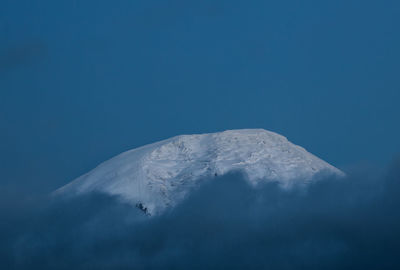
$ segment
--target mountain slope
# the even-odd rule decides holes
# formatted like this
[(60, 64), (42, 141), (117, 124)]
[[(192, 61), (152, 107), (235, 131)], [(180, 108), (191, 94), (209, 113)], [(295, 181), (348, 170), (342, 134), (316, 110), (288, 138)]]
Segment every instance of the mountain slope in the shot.
[(182, 135), (134, 149), (123, 153), (101, 164), (91, 171), (83, 175), (55, 192), (57, 194), (74, 195), (97, 191), (119, 196), (123, 200), (136, 205), (150, 214), (154, 214), (178, 203), (189, 193), (192, 188), (200, 184), (203, 179), (236, 171), (242, 172), (248, 181), (254, 185), (261, 181), (276, 181), (284, 187), (289, 187), (298, 179), (305, 181), (310, 181), (320, 174), (344, 175), (341, 171), (308, 152), (303, 148), (293, 144), (281, 135), (261, 129), (245, 129), (243, 130), (232, 130), (216, 133), (193, 135)]

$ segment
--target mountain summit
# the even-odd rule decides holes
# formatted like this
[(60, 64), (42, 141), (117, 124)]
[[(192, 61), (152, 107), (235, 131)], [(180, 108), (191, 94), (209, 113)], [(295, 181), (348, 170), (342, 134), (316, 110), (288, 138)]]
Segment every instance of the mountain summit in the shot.
[(231, 130), (215, 133), (178, 136), (124, 152), (98, 166), (55, 192), (57, 194), (72, 195), (83, 194), (95, 191), (112, 195), (116, 195), (123, 200), (132, 204), (149, 214), (155, 214), (175, 205), (185, 198), (193, 187), (197, 186), (205, 179), (236, 171), (241, 172), (250, 183), (255, 186), (260, 182), (271, 181), (277, 182), (283, 187), (289, 187), (299, 181), (308, 182), (314, 180), (319, 174), (338, 176), (344, 175), (341, 171), (308, 152), (303, 148), (290, 142), (284, 137), (276, 133), (261, 129), (244, 129), (240, 130)]

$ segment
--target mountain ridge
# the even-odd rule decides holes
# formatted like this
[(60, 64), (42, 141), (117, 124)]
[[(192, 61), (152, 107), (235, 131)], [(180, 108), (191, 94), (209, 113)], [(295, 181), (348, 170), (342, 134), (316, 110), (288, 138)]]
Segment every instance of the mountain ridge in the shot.
[(137, 206), (150, 214), (158, 213), (181, 202), (191, 191), (195, 187), (201, 184), (202, 179), (238, 171), (242, 173), (251, 185), (256, 186), (261, 182), (270, 181), (278, 182), (284, 189), (298, 183), (298, 179), (303, 179), (305, 184), (314, 180), (317, 175), (324, 174), (343, 176), (343, 172), (308, 152), (302, 147), (289, 142), (286, 137), (276, 133), (262, 129), (242, 129), (212, 133), (188, 135), (181, 135), (126, 151), (100, 164), (94, 169), (55, 191), (55, 194), (74, 195), (84, 194), (95, 191), (118, 196), (124, 201)]

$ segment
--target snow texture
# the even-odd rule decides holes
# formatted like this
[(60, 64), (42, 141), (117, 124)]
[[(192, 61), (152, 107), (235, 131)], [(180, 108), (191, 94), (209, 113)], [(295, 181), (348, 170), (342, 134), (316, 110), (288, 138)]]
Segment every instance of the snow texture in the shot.
[(91, 171), (85, 174), (63, 187), (54, 192), (58, 195), (75, 195), (88, 193), (94, 191), (118, 196), (122, 201), (138, 206), (149, 215), (160, 213), (166, 209), (175, 206), (185, 198), (194, 188), (207, 179), (237, 171), (242, 173), (248, 182), (255, 187), (262, 181), (276, 181), (284, 188), (289, 188), (295, 184), (306, 184), (316, 179), (318, 175), (331, 175), (339, 177), (345, 175), (341, 171), (308, 152), (303, 148), (293, 144), (281, 135), (261, 129), (244, 129), (240, 130), (231, 130), (215, 133), (192, 135), (182, 135), (127, 151), (101, 164)]

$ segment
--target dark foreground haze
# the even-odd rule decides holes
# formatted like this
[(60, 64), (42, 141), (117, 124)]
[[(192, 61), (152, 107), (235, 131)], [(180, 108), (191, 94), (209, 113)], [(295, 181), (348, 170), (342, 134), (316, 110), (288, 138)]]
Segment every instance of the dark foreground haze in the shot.
[(17, 211), (1, 211), (1, 269), (400, 269), (400, 260), (398, 255), (400, 251), (400, 162), (396, 161), (383, 175), (375, 176), (371, 170), (360, 170), (341, 180), (325, 179), (309, 186), (306, 190), (296, 189), (283, 191), (272, 183), (255, 190), (246, 183), (241, 175), (230, 175), (209, 181), (177, 208), (160, 216), (148, 218), (139, 210), (120, 203), (115, 199), (98, 194), (67, 201), (50, 201), (45, 198), (23, 202), (21, 197)]

